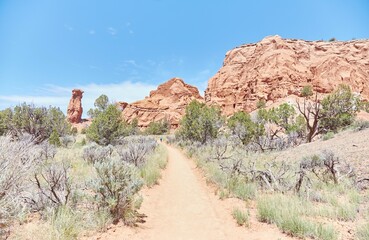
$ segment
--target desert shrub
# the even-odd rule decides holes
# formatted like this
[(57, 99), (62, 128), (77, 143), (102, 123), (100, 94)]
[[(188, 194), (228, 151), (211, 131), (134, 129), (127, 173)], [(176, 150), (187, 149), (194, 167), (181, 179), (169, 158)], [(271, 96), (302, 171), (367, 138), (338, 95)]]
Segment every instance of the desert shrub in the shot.
[(54, 129), (51, 134), (49, 138), (49, 143), (58, 147), (61, 146), (61, 143), (58, 132)]
[(107, 145), (112, 144), (115, 140), (121, 136), (129, 135), (126, 131), (128, 124), (123, 121), (121, 117), (121, 113), (115, 105), (109, 105), (106, 109), (97, 115), (93, 120), (90, 126), (86, 132), (88, 138), (93, 141), (101, 145)]
[(214, 106), (209, 107), (204, 104), (194, 100), (186, 107), (186, 111), (181, 121), (181, 128), (176, 132), (177, 136), (185, 140), (188, 140), (200, 142), (203, 144), (212, 139), (216, 138), (218, 134), (220, 128), (223, 124), (223, 120), (220, 109)]
[(67, 122), (64, 114), (59, 108), (53, 107), (46, 108), (44, 107), (35, 107), (34, 105), (24, 103), (13, 108), (3, 111), (3, 118), (7, 119), (5, 125), (0, 123), (6, 129), (5, 132), (10, 132), (14, 136), (19, 136), (25, 133), (30, 134), (35, 142), (39, 143), (50, 137), (50, 136), (54, 129), (61, 136), (67, 134), (71, 131), (71, 125)]
[(313, 95), (313, 90), (311, 85), (307, 85), (303, 87), (301, 91), (301, 96), (304, 97), (308, 97)]
[(40, 160), (39, 156), (40, 154), (38, 148), (35, 147), (32, 141), (32, 136), (25, 135), (15, 142), (10, 136), (0, 137), (0, 213), (0, 233), (4, 232), (4, 235), (9, 223), (12, 219), (24, 210), (26, 206), (23, 197), (28, 187), (28, 180), (39, 163)]
[(1, 136), (7, 133), (9, 124), (11, 122), (13, 111), (12, 113), (12, 109), (8, 108), (7, 109), (0, 111), (0, 136)]
[(155, 139), (149, 137), (139, 136), (130, 136), (132, 137), (127, 137), (120, 140), (120, 144), (116, 146), (116, 149), (120, 159), (125, 162), (135, 165), (136, 167), (140, 167), (144, 165), (146, 161), (148, 154), (153, 152), (157, 145)]
[(365, 129), (369, 128), (369, 121), (361, 120), (357, 120), (353, 122), (352, 126), (355, 132), (356, 131), (361, 131)]
[(319, 181), (326, 183), (334, 182), (334, 184), (338, 184), (340, 180), (353, 178), (355, 177), (355, 173), (352, 167), (348, 164), (343, 161), (338, 157), (333, 152), (328, 150), (324, 150), (320, 155), (313, 155), (303, 158), (300, 163), (299, 170), (297, 173), (297, 181), (295, 186), (295, 190), (299, 193), (303, 186), (306, 188), (310, 188), (312, 179), (315, 178)]
[(259, 99), (261, 100), (257, 101), (256, 105), (257, 109), (265, 108), (266, 106), (266, 101), (263, 99)]
[(109, 100), (107, 96), (103, 94), (102, 94), (95, 100), (94, 104), (95, 108), (93, 109), (89, 109), (87, 113), (87, 115), (93, 118), (97, 117), (99, 114), (103, 112), (108, 108), (109, 104)]
[(246, 145), (247, 144), (255, 138), (264, 134), (264, 126), (251, 120), (251, 118), (249, 114), (242, 111), (238, 112), (237, 112), (232, 116), (228, 119), (227, 123), (233, 134), (239, 138), (242, 142), (242, 143)]
[(353, 94), (349, 86), (345, 85), (340, 85), (335, 91), (323, 99), (321, 103), (322, 108), (320, 112), (320, 124), (321, 132), (326, 132), (331, 131), (336, 132), (340, 129), (344, 127), (348, 126), (353, 123), (357, 112), (359, 109), (359, 98)]
[(156, 122), (150, 122), (148, 126), (144, 132), (147, 135), (158, 135), (167, 134), (169, 131), (170, 127), (170, 123), (165, 119), (164, 120)]
[(333, 138), (334, 136), (334, 132), (328, 131), (330, 132), (325, 133), (322, 138), (323, 141), (325, 141)]
[(234, 208), (232, 212), (232, 215), (235, 220), (236, 220), (238, 225), (240, 226), (244, 226), (249, 227), (250, 225), (250, 219), (249, 221), (250, 216), (248, 215), (250, 215), (248, 211), (246, 212), (243, 211), (237, 208)]
[(57, 152), (55, 145), (48, 143), (50, 142), (45, 141), (40, 144), (39, 143), (40, 154), (40, 158), (44, 160), (51, 159), (53, 159), (55, 156)]
[(96, 192), (96, 201), (101, 208), (107, 208), (116, 222), (121, 219), (128, 224), (136, 221), (137, 213), (133, 206), (135, 194), (139, 191), (143, 184), (137, 169), (132, 165), (118, 159), (108, 159), (107, 161), (101, 162), (97, 162), (94, 166), (97, 173), (97, 178), (92, 182), (94, 191)]
[(60, 140), (61, 146), (67, 148), (72, 146), (70, 145), (73, 145), (76, 141), (75, 137), (71, 135), (66, 135), (61, 137), (60, 136)]
[[(263, 151), (267, 149), (281, 149), (285, 148), (289, 146), (288, 142), (283, 140), (284, 135), (294, 135), (296, 139), (295, 143), (301, 142), (297, 140), (298, 138), (302, 139), (305, 134), (305, 128), (306, 120), (301, 116), (296, 114), (296, 112), (293, 106), (287, 103), (283, 103), (278, 107), (267, 110), (265, 109), (259, 109), (257, 115), (257, 121), (261, 124), (265, 126), (265, 136), (258, 136), (256, 141), (254, 141), (261, 149)], [(277, 146), (281, 144), (284, 146)]]
[(83, 159), (89, 163), (94, 164), (97, 162), (101, 162), (107, 160), (107, 158), (111, 157), (113, 151), (113, 147), (110, 145), (103, 147), (95, 143), (91, 143), (83, 148), (83, 156), (82, 154)]
[(39, 210), (43, 210), (51, 208), (55, 209), (61, 206), (64, 206), (68, 204), (72, 198), (73, 191), (72, 180), (70, 176), (70, 167), (68, 163), (62, 162), (53, 162), (42, 164), (40, 168), (35, 173), (32, 178), (33, 186), (32, 191), (30, 196), (26, 198), (27, 203), (30, 205), (32, 209)]

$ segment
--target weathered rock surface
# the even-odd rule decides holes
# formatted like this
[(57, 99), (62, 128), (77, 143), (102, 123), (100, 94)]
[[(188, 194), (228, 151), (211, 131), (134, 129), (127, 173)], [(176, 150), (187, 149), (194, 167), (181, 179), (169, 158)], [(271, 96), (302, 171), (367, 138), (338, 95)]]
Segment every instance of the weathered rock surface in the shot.
[(147, 127), (150, 122), (158, 121), (166, 119), (170, 122), (172, 128), (177, 128), (180, 120), (184, 114), (186, 106), (193, 100), (196, 99), (203, 102), (203, 98), (201, 97), (197, 88), (187, 84), (180, 78), (174, 78), (158, 86), (156, 90), (151, 91), (149, 96), (142, 100), (126, 105), (122, 113), (124, 119), (130, 122), (134, 119), (137, 119), (139, 127)]
[(69, 103), (67, 111), (67, 118), (70, 123), (80, 123), (81, 121), (81, 117), (83, 112), (82, 103), (83, 91), (79, 89), (73, 89), (72, 92), (72, 96)]
[(250, 112), (256, 109), (256, 103), (262, 99), (266, 100), (268, 105), (276, 101), (291, 95), (299, 96), (302, 87), (306, 85), (312, 85), (314, 89), (320, 93), (328, 93), (335, 89), (340, 83), (350, 85), (353, 91), (361, 94), (364, 99), (369, 99), (369, 40), (356, 40), (344, 42), (338, 41), (333, 42), (315, 41), (317, 42), (291, 39), (283, 39), (278, 36), (270, 36), (255, 44), (246, 44), (227, 52), (223, 66), (208, 82), (208, 87), (205, 92), (205, 101), (209, 104), (215, 103), (222, 107), (224, 113), (229, 116), (236, 111), (242, 110)]

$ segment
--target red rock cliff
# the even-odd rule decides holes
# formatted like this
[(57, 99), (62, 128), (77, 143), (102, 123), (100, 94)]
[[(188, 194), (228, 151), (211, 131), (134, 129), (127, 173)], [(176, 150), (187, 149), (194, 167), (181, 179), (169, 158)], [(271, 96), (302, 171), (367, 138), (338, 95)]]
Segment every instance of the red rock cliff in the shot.
[(263, 98), (270, 103), (290, 95), (300, 95), (300, 91), (303, 86), (310, 84), (320, 93), (328, 93), (335, 89), (340, 83), (350, 85), (353, 91), (360, 93), (364, 99), (369, 99), (369, 90), (368, 86), (369, 80), (369, 40), (356, 40), (345, 42), (337, 41), (333, 42), (296, 40), (292, 39), (283, 39), (278, 36), (270, 36), (255, 44), (246, 44), (227, 52), (223, 66), (208, 82), (208, 87), (205, 92), (205, 100), (207, 104), (215, 103), (221, 106), (224, 113), (229, 116), (236, 111), (243, 110), (249, 112), (256, 109), (256, 103)]
[(196, 99), (203, 102), (203, 98), (201, 97), (197, 88), (187, 84), (180, 78), (174, 78), (158, 86), (157, 90), (151, 91), (149, 96), (144, 99), (125, 106), (123, 112), (122, 111), (123, 118), (130, 122), (136, 118), (140, 127), (147, 127), (150, 122), (158, 121), (166, 119), (170, 122), (172, 128), (178, 127), (179, 122), (185, 112), (186, 107), (192, 100)]
[(69, 103), (67, 111), (67, 118), (70, 123), (80, 123), (83, 110), (81, 100), (83, 96), (83, 91), (79, 89), (75, 89), (73, 90), (72, 91), (72, 96)]

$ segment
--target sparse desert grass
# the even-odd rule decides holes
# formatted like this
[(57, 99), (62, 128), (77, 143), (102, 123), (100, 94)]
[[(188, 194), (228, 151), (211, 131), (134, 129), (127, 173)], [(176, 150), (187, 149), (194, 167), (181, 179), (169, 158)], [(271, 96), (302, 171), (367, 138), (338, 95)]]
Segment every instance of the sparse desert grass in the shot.
[(75, 210), (74, 212), (71, 208), (65, 207), (61, 207), (57, 209), (53, 213), (51, 217), (52, 235), (54, 239), (63, 239), (67, 240), (72, 239), (76, 239), (78, 236), (81, 230), (81, 218)]
[(311, 221), (304, 215), (308, 212), (312, 210), (312, 204), (304, 202), (296, 196), (288, 196), (280, 194), (274, 194), (272, 195), (262, 195), (257, 201), (258, 217), (259, 221), (277, 225), (282, 231), (292, 236), (303, 238), (309, 237), (327, 240), (330, 239), (338, 239), (337, 233), (333, 227), (329, 225), (324, 225), (321, 223)]
[(357, 228), (357, 238), (360, 240), (365, 240), (369, 239), (369, 223), (367, 223)]
[(235, 220), (236, 220), (238, 225), (248, 227), (250, 226), (250, 215), (248, 211), (243, 211), (238, 208), (234, 208), (232, 212), (232, 215)]
[(150, 155), (146, 163), (142, 168), (141, 171), (141, 175), (144, 180), (146, 186), (151, 187), (156, 184), (158, 184), (158, 182), (161, 176), (161, 170), (162, 170), (166, 167), (167, 161), (167, 153), (168, 155), (166, 148), (161, 145), (159, 145), (153, 154)]
[(325, 141), (333, 138), (334, 137), (334, 133), (332, 132), (327, 132), (327, 133), (323, 135), (322, 140)]

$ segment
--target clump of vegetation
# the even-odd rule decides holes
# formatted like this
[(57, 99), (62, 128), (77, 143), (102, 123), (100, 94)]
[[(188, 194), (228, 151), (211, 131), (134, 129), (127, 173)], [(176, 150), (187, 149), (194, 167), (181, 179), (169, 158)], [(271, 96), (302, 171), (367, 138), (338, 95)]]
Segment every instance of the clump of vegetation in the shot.
[(320, 223), (316, 223), (309, 220), (304, 216), (311, 206), (308, 206), (296, 197), (280, 195), (273, 195), (271, 196), (264, 196), (257, 201), (258, 218), (261, 222), (265, 222), (271, 224), (275, 224), (284, 232), (290, 235), (302, 238), (311, 237), (309, 238), (328, 239), (338, 239), (337, 233), (333, 227), (329, 225), (324, 225)]
[(325, 141), (333, 138), (334, 137), (334, 133), (330, 131), (326, 133), (325, 133), (322, 138), (323, 141)]
[(320, 111), (321, 116), (320, 127), (323, 132), (331, 131), (336, 132), (344, 127), (348, 126), (353, 123), (357, 112), (359, 111), (359, 98), (353, 94), (349, 86), (345, 85), (340, 85), (334, 92), (323, 99), (321, 103), (322, 107), (321, 112)]
[(121, 219), (128, 224), (136, 223), (138, 214), (133, 204), (135, 195), (140, 189), (142, 187), (143, 183), (136, 168), (132, 165), (118, 159), (108, 159), (107, 161), (99, 162), (94, 165), (97, 173), (97, 178), (93, 181), (93, 185), (96, 192), (96, 200), (100, 207), (107, 208), (114, 219), (115, 222)]
[(49, 138), (49, 143), (59, 147), (60, 145), (61, 147), (61, 143), (60, 138), (58, 132), (54, 129), (51, 134)]
[(311, 142), (315, 136), (319, 134), (329, 132), (329, 131), (336, 132), (341, 129), (350, 125), (354, 120), (360, 106), (359, 103), (359, 98), (352, 93), (350, 87), (346, 85), (340, 85), (335, 91), (326, 97), (320, 102), (316, 93), (314, 99), (312, 99), (308, 96), (304, 98), (303, 102), (297, 101), (297, 108), (305, 120), (307, 132), (306, 142)]
[(301, 96), (304, 97), (309, 97), (313, 95), (313, 89), (311, 85), (307, 85), (303, 87), (301, 91)]
[(139, 167), (143, 166), (146, 162), (148, 155), (154, 151), (157, 145), (156, 141), (154, 138), (139, 136), (130, 136), (120, 140), (119, 145), (116, 146), (117, 150), (120, 160), (135, 165), (133, 166)]
[(364, 240), (369, 239), (369, 225), (368, 223), (362, 226), (358, 227), (357, 232), (357, 236), (359, 240)]
[(186, 112), (181, 122), (181, 127), (177, 132), (177, 136), (185, 140), (197, 141), (205, 144), (208, 140), (214, 139), (218, 136), (218, 132), (223, 123), (223, 119), (219, 108), (213, 106), (209, 107), (204, 104), (194, 100), (186, 107)]
[(147, 128), (146, 128), (144, 133), (147, 135), (159, 135), (166, 134), (169, 132), (170, 128), (170, 123), (167, 121), (169, 120), (163, 119), (165, 120), (154, 122), (150, 122)]
[(91, 124), (88, 128), (86, 132), (88, 138), (93, 141), (101, 145), (107, 145), (112, 144), (119, 138), (123, 136), (127, 136), (133, 134), (137, 131), (135, 126), (129, 124), (122, 119), (120, 110), (114, 105), (109, 105), (106, 109), (99, 113), (93, 120)]
[(232, 215), (235, 220), (236, 220), (238, 225), (241, 226), (249, 227), (250, 225), (249, 214), (250, 216), (249, 212), (245, 212), (237, 208), (235, 208), (234, 210), (233, 208)]
[(357, 120), (353, 122), (352, 126), (355, 132), (356, 131), (361, 131), (365, 129), (369, 128), (369, 121), (361, 120)]
[(237, 112), (229, 118), (227, 122), (228, 126), (234, 135), (238, 137), (243, 144), (246, 145), (256, 138), (261, 136), (263, 135), (265, 130), (263, 124), (257, 123), (251, 120), (251, 118), (249, 114), (242, 111), (238, 111), (240, 112)]
[(44, 108), (46, 107), (36, 107), (33, 105), (24, 103), (17, 106), (12, 109), (8, 108), (0, 112), (0, 135), (8, 133), (12, 134), (14, 136), (20, 136), (26, 133), (32, 136), (34, 143), (40, 143), (49, 138), (53, 131), (56, 131), (59, 136), (63, 136), (71, 133), (71, 126), (66, 120), (66, 118), (62, 111), (58, 108), (54, 107)]
[(140, 170), (141, 176), (142, 177), (144, 181), (146, 186), (151, 187), (156, 184), (158, 184), (158, 182), (161, 176), (160, 171), (164, 169), (166, 167), (167, 161), (167, 153), (166, 149), (162, 146), (158, 146), (154, 153), (149, 156), (146, 162)]
[(260, 99), (256, 104), (257, 109), (261, 109), (266, 107), (266, 101), (264, 99)]

